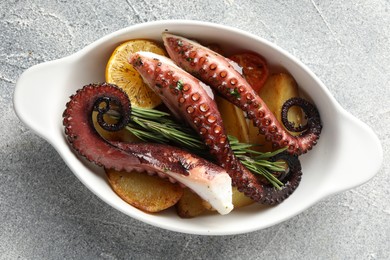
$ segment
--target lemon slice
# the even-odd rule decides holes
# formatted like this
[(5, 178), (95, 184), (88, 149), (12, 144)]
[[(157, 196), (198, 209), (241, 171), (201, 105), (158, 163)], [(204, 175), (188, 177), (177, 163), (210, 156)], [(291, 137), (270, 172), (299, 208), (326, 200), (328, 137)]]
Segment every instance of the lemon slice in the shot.
[(106, 82), (114, 84), (123, 89), (129, 96), (132, 106), (144, 108), (153, 108), (161, 103), (161, 99), (144, 83), (142, 78), (140, 75), (128, 61), (130, 55), (138, 51), (147, 51), (162, 55), (167, 56), (166, 51), (153, 41), (141, 39), (136, 39), (134, 40), (126, 41), (117, 47), (112, 54), (107, 64), (105, 74)]

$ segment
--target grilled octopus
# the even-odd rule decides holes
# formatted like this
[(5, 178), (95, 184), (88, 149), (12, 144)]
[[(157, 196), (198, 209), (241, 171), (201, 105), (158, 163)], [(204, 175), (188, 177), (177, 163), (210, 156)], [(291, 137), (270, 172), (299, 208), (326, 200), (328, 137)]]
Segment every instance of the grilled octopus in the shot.
[[(98, 111), (98, 123), (106, 130), (115, 131), (124, 127), (130, 118), (131, 106), (126, 94), (115, 86), (110, 84), (88, 85), (72, 96), (63, 115), (63, 122), (68, 140), (74, 149), (89, 160), (103, 167), (129, 171), (134, 170), (154, 173), (187, 186), (206, 200), (221, 214), (226, 214), (231, 211), (231, 190), (227, 187), (232, 184), (247, 196), (260, 203), (272, 205), (282, 202), (297, 188), (301, 179), (301, 167), (297, 156), (311, 149), (320, 134), (321, 126), (318, 112), (315, 107), (306, 101), (298, 98), (288, 101), (283, 108), (285, 127), (290, 130), (304, 131), (299, 137), (293, 137), (280, 125), (266, 106), (240, 74), (234, 70), (226, 58), (196, 43), (181, 37), (164, 33), (163, 38), (167, 51), (176, 64), (168, 58), (147, 52), (139, 52), (132, 55), (128, 60), (141, 75), (146, 83), (160, 96), (164, 103), (177, 118), (183, 119), (196, 130), (214, 157), (218, 166), (188, 152), (172, 146), (147, 143), (131, 143), (113, 142), (102, 138), (94, 128), (91, 117), (92, 111)], [(262, 178), (246, 169), (235, 156), (230, 146), (219, 111), (214, 100), (214, 94), (210, 86), (216, 91), (234, 104), (242, 108), (253, 122), (274, 146), (288, 147), (288, 153), (278, 154), (273, 160), (285, 160), (289, 169), (283, 180), (284, 186), (279, 190), (266, 182)], [(290, 107), (296, 105), (302, 107), (308, 117), (307, 126), (296, 128), (287, 120), (287, 112)], [(113, 107), (121, 114), (117, 123), (112, 125), (105, 122), (103, 115)], [(239, 97), (231, 94), (232, 89), (240, 93)]]

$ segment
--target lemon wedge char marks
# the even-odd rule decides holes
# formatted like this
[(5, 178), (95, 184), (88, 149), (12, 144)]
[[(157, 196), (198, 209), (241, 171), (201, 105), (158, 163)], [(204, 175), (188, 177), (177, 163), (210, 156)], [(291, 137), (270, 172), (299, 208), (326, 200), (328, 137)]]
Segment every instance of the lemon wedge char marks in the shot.
[(142, 78), (132, 65), (128, 63), (128, 57), (133, 53), (140, 51), (145, 51), (154, 52), (154, 53), (167, 56), (165, 50), (153, 41), (141, 39), (137, 39), (124, 42), (117, 47), (112, 54), (107, 64), (105, 76), (106, 78), (106, 82), (114, 84), (123, 89), (128, 95), (133, 106), (144, 108), (153, 108), (160, 104), (161, 104), (161, 99), (144, 83)]

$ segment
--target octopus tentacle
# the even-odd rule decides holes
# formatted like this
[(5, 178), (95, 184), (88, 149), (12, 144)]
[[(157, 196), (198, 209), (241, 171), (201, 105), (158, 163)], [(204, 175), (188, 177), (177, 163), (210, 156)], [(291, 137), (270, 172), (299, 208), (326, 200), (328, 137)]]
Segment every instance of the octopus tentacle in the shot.
[[(293, 156), (287, 152), (283, 152), (276, 155), (270, 158), (271, 161), (275, 161), (282, 160), (286, 162), (288, 167), (288, 171), (284, 172), (279, 176), (278, 175), (278, 179), (284, 183), (284, 186), (298, 186), (301, 180), (302, 175), (301, 166), (297, 156)], [(282, 198), (286, 198), (291, 194), (291, 190), (285, 188), (275, 192), (272, 191), (267, 193), (270, 195), (270, 199), (276, 201)], [(266, 188), (271, 189), (270, 186)]]
[[(155, 173), (161, 177), (168, 178), (172, 181), (179, 182), (190, 188), (201, 197), (207, 201), (221, 214), (228, 214), (233, 208), (232, 201), (231, 178), (222, 168), (188, 152), (175, 147), (164, 145), (148, 143), (130, 143), (114, 142), (103, 139), (94, 128), (92, 118), (92, 112), (97, 109), (99, 123), (107, 130), (118, 130), (127, 124), (131, 113), (130, 101), (125, 93), (114, 85), (108, 84), (95, 85), (91, 84), (78, 91), (67, 104), (63, 116), (63, 123), (68, 141), (77, 152), (92, 162), (109, 169), (122, 170), (129, 172), (133, 170)], [(103, 116), (110, 108), (111, 104), (115, 105), (121, 115), (117, 123), (109, 125), (104, 122)]]
[(215, 158), (218, 164), (226, 170), (232, 178), (232, 183), (242, 192), (256, 201), (268, 204), (275, 204), (280, 202), (286, 198), (295, 190), (298, 185), (301, 173), (299, 168), (293, 166), (290, 176), (294, 181), (288, 182), (283, 186), (281, 191), (277, 191), (276, 189), (261, 182), (259, 176), (253, 174), (243, 166), (234, 154), (231, 148), (223, 125), (222, 118), (213, 97), (210, 87), (204, 84), (194, 77), (177, 66), (170, 60), (165, 57), (155, 54), (147, 52), (139, 52), (130, 56), (129, 62), (133, 65), (143, 78), (145, 83), (149, 85), (161, 98), (166, 105), (179, 116), (185, 119), (191, 127), (195, 129), (208, 147), (211, 153)]
[[(321, 131), (321, 125), (318, 110), (314, 113), (307, 115), (308, 124), (309, 128), (297, 137), (292, 135), (284, 129), (263, 101), (242, 76), (233, 66), (229, 60), (217, 53), (195, 42), (185, 38), (167, 33), (163, 33), (164, 44), (170, 57), (181, 67), (185, 70), (194, 75), (217, 91), (222, 96), (246, 112), (247, 118), (251, 119), (254, 125), (259, 128), (259, 133), (265, 135), (266, 140), (271, 141), (274, 147), (288, 147), (288, 152), (292, 154), (299, 155), (308, 151), (315, 145)], [(313, 105), (309, 110), (317, 110)]]
[[(321, 128), (315, 126), (321, 125), (320, 118), (318, 111), (313, 105), (306, 100), (299, 97), (295, 97), (287, 100), (283, 105), (281, 111), (281, 116), (282, 122), (286, 129), (293, 132), (297, 132), (310, 131), (315, 132), (316, 135), (320, 135)], [(294, 106), (299, 106), (304, 112), (307, 118), (312, 118), (305, 125), (301, 125), (297, 127), (292, 123), (288, 119), (288, 113), (289, 109)]]

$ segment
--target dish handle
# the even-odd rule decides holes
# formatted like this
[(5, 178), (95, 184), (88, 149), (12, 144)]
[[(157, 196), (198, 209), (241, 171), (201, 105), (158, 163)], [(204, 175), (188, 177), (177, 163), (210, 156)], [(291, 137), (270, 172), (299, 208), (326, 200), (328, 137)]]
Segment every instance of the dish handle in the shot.
[(373, 178), (380, 169), (383, 159), (383, 152), (381, 144), (377, 136), (370, 127), (344, 110), (339, 118), (340, 121), (338, 125), (341, 126), (337, 130), (339, 138), (334, 142), (341, 146), (331, 150), (335, 151), (335, 152), (331, 161), (333, 170), (330, 171), (332, 174), (328, 180), (329, 181), (328, 185), (324, 185), (328, 189), (324, 192), (329, 195), (347, 190), (361, 185)]
[(60, 93), (62, 88), (57, 87), (60, 85), (67, 84), (69, 76), (67, 70), (63, 67), (67, 65), (66, 59), (65, 59), (48, 62), (36, 65), (26, 70), (19, 78), (16, 84), (13, 101), (16, 114), (21, 120), (24, 123), (41, 136), (46, 139), (55, 132), (54, 127), (58, 124), (62, 117), (58, 115), (62, 111), (57, 111), (58, 103), (62, 101), (64, 93)]

